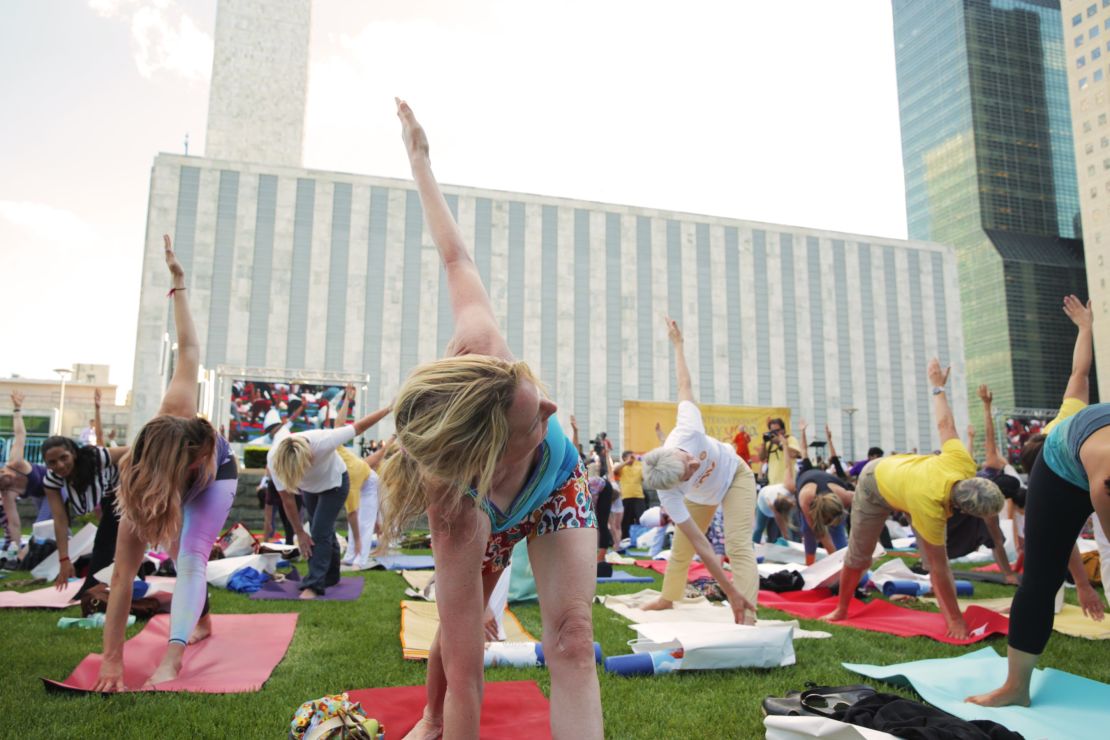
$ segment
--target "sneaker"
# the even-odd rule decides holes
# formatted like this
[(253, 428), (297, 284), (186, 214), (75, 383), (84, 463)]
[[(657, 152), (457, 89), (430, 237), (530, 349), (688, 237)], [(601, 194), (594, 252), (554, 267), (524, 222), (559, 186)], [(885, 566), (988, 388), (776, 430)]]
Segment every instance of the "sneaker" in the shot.
[(342, 559), (340, 564), (344, 566), (349, 566), (353, 565), (356, 559), (356, 553), (349, 549)]

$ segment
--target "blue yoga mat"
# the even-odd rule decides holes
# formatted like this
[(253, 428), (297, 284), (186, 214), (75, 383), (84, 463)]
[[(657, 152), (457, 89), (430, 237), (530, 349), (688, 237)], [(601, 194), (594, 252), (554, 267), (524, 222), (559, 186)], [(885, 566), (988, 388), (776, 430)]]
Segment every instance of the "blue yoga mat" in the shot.
[(1035, 670), (1031, 686), (1031, 707), (1012, 707), (990, 708), (964, 702), (966, 697), (991, 691), (1002, 684), (1007, 674), (1007, 661), (989, 646), (956, 658), (923, 660), (885, 666), (843, 663), (845, 668), (870, 677), (904, 685), (908, 683), (929, 703), (964, 720), (986, 719), (994, 721), (1029, 738), (1056, 737), (1092, 737), (1098, 735), (1097, 727), (1105, 727), (1107, 720), (1106, 706), (1110, 706), (1110, 685), (1049, 668)]
[(614, 570), (612, 576), (608, 577), (597, 577), (597, 583), (653, 583), (656, 579), (646, 576), (635, 576), (623, 571)]
[(434, 569), (434, 560), (432, 556), (428, 555), (402, 555), (386, 555), (373, 558), (372, 562), (377, 562), (371, 569), (383, 569), (392, 571), (397, 570), (411, 570)]

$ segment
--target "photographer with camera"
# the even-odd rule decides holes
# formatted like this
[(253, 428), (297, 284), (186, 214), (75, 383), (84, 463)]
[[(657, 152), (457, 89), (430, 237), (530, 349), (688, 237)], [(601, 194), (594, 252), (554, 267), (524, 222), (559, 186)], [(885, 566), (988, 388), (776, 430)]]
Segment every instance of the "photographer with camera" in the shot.
[(646, 508), (646, 502), (643, 484), (642, 464), (631, 450), (624, 450), (621, 456), (621, 462), (615, 466), (614, 471), (620, 486), (620, 497), (623, 503), (623, 515), (621, 523), (621, 538), (628, 538), (630, 534), (630, 525), (638, 523)]
[(759, 459), (767, 463), (767, 485), (783, 484), (785, 477), (785, 467), (787, 463), (787, 459), (782, 442), (785, 438), (785, 445), (795, 452), (799, 458), (805, 457), (805, 453), (797, 438), (788, 434), (785, 422), (780, 418), (770, 418), (768, 422), (768, 431), (762, 435), (762, 446)]

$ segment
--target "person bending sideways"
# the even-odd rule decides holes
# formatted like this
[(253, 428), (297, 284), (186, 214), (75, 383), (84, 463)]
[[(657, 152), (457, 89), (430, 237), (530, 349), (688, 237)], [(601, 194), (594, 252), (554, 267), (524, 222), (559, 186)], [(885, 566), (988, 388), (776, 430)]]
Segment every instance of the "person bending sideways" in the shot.
[(481, 278), (432, 171), (427, 136), (406, 102), (396, 101), (411, 169), (429, 230), (445, 270), (454, 321), (454, 333), (444, 358), (417, 367), (403, 383), (394, 404), (397, 443), (381, 469), (383, 540), (386, 544), (401, 534), (407, 524), (426, 512), (437, 568), (436, 604), (440, 619), (427, 667), (427, 705), (408, 738), (478, 738), (483, 679), (484, 615), (492, 593), (515, 545), (525, 538), (537, 587), (543, 627), (543, 645), (551, 680), (550, 723), (554, 738), (603, 738), (601, 700), (593, 647), (592, 603), (596, 586), (597, 525), (580, 456), (555, 419), (556, 405), (547, 397), (527, 364), (514, 358), (500, 329)]
[[(732, 446), (710, 437), (706, 432), (701, 413), (694, 399), (690, 374), (685, 360), (683, 336), (676, 322), (667, 318), (668, 334), (675, 352), (679, 404), (676, 425), (661, 446), (643, 457), (644, 485), (658, 492), (661, 504), (676, 526), (672, 551), (665, 570), (661, 597), (645, 606), (649, 610), (671, 609), (683, 597), (690, 563), (695, 552), (726, 595), (737, 623), (754, 624), (759, 581), (752, 541), (753, 520), (756, 507), (755, 478), (747, 464), (739, 458)], [(733, 580), (729, 578), (704, 533), (719, 507), (723, 509), (726, 547), (731, 563)]]
[[(1073, 369), (1061, 413), (1046, 430), (1047, 434), (1031, 438), (1023, 452), (1023, 463), (1033, 456), (1026, 500), (1025, 537), (1025, 565), (1023, 578), (1011, 605), (1007, 679), (998, 689), (966, 699), (985, 706), (1030, 705), (1030, 678), (1052, 632), (1055, 596), (1063, 582), (1080, 531), (1093, 512), (1105, 538), (1110, 536), (1110, 404), (1085, 405), (1088, 397), (1087, 377), (1090, 367), (1092, 316), (1089, 303), (1085, 306), (1074, 296), (1065, 297), (1064, 309), (1080, 329)], [(1102, 602), (1084, 605), (1084, 611), (1099, 621), (1103, 616)], [(1087, 371), (1078, 374), (1073, 371), (1078, 366)]]
[(946, 520), (955, 510), (981, 517), (994, 517), (1001, 509), (1005, 499), (992, 481), (976, 477), (977, 466), (958, 435), (945, 390), (950, 368), (944, 371), (935, 357), (928, 364), (927, 373), (932, 389), (935, 413), (942, 447), (940, 455), (896, 455), (872, 461), (862, 470), (852, 502), (848, 550), (840, 577), (839, 601), (835, 611), (824, 617), (828, 622), (847, 618), (849, 605), (862, 573), (869, 567), (874, 549), (888, 517), (895, 512), (906, 512), (911, 516), (919, 547), (931, 563), (930, 580), (946, 622), (948, 636), (958, 640), (968, 637), (968, 628), (960, 611), (945, 546)]

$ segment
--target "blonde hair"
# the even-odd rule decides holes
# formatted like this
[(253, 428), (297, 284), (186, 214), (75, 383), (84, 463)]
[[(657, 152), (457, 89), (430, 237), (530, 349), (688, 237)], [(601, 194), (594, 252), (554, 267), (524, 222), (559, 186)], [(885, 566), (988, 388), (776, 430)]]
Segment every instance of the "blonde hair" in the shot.
[(140, 431), (133, 444), (120, 462), (120, 485), (117, 495), (116, 506), (120, 517), (128, 521), (137, 535), (147, 543), (170, 547), (180, 534), (182, 523), (182, 497), (190, 486), (205, 487), (215, 476), (216, 432), (206, 419), (160, 415), (148, 422)]
[[(479, 502), (489, 495), (495, 469), (510, 439), (508, 412), (520, 383), (525, 380), (533, 382), (542, 394), (543, 389), (526, 363), (509, 361), (486, 355), (469, 354), (439, 360), (417, 367), (401, 387), (393, 406), (397, 443), (387, 455), (380, 472), (383, 545), (400, 536), (407, 525), (427, 510), (426, 478), (440, 479), (455, 485), (460, 493), (465, 493), (473, 482)], [(454, 498), (454, 506), (461, 505), (463, 498)]]
[(272, 462), (272, 471), (287, 491), (296, 492), (313, 463), (312, 449), (307, 439), (302, 436), (294, 434), (283, 438), (278, 444), (274, 452), (274, 458)]
[(809, 511), (812, 521), (814, 534), (819, 537), (825, 537), (828, 527), (837, 525), (844, 517), (845, 509), (840, 497), (833, 492), (824, 492), (816, 495), (810, 504)]

